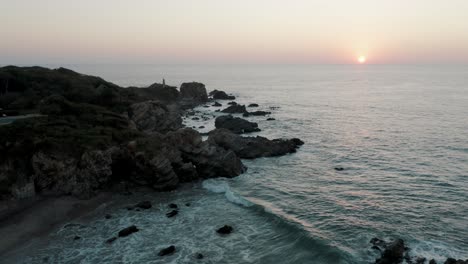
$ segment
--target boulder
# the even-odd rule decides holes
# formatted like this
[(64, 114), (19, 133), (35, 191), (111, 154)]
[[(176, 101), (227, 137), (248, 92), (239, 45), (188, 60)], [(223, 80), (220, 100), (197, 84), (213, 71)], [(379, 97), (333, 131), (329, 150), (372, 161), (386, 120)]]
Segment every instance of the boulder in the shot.
[(192, 82), (190, 83), (183, 83), (180, 88), (180, 93), (182, 100), (193, 102), (195, 106), (196, 105), (207, 102), (208, 101), (208, 97), (206, 89), (204, 84), (196, 82)]
[(163, 133), (176, 130), (182, 127), (182, 121), (181, 114), (179, 110), (176, 105), (166, 105), (160, 102), (156, 101), (147, 101), (145, 102), (137, 103), (130, 106), (129, 115), (129, 119), (135, 124), (137, 129), (143, 132), (148, 133), (158, 132)]
[(227, 94), (223, 91), (214, 90), (209, 93), (209, 95), (213, 97), (213, 99), (226, 100), (233, 100), (236, 98), (233, 96), (231, 96)]
[(222, 110), (221, 112), (226, 113), (232, 113), (230, 114), (238, 113), (242, 114), (247, 112), (245, 105), (239, 105), (235, 104), (237, 105), (232, 105), (228, 107), (227, 108)]
[(216, 102), (211, 106), (216, 107), (220, 107), (223, 105), (218, 102)]
[(262, 157), (266, 157), (279, 156), (295, 152), (298, 147), (304, 143), (298, 139), (278, 139), (270, 140), (266, 138), (258, 136), (256, 137), (243, 137), (233, 133), (231, 131), (224, 129), (217, 129), (210, 132), (209, 135), (208, 141), (218, 145), (226, 149), (232, 150), (238, 156), (241, 158), (252, 159)]
[(121, 237), (125, 237), (130, 235), (134, 233), (139, 231), (139, 229), (134, 225), (128, 227), (124, 229), (123, 228), (120, 232), (119, 230), (118, 236)]
[(258, 124), (253, 122), (250, 122), (241, 118), (230, 116), (232, 115), (227, 115), (225, 116), (220, 116), (216, 118), (215, 123), (215, 127), (218, 128), (222, 128), (227, 129), (237, 134), (247, 133), (252, 132), (257, 132), (261, 130), (258, 128)]

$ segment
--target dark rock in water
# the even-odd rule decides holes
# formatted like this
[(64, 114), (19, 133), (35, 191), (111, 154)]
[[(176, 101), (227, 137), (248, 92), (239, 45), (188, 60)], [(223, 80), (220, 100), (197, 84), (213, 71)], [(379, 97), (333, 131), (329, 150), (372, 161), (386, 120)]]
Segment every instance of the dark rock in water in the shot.
[(137, 129), (146, 133), (158, 132), (163, 133), (176, 130), (182, 127), (182, 120), (179, 109), (176, 105), (167, 105), (157, 101), (147, 101), (134, 104), (130, 106), (129, 114), (129, 118), (135, 125)]
[(233, 229), (231, 226), (227, 225), (226, 225), (222, 227), (217, 230), (216, 232), (220, 234), (228, 234), (232, 233)]
[(209, 108), (211, 106), (207, 105), (202, 106), (205, 108)]
[(180, 93), (182, 100), (191, 101), (195, 103), (204, 103), (208, 101), (208, 97), (205, 86), (204, 84), (195, 82), (190, 82), (192, 83), (183, 83), (180, 88)]
[(107, 243), (111, 244), (112, 243), (116, 240), (117, 240), (117, 237), (111, 237), (113, 238), (108, 238), (110, 239), (106, 240), (106, 244)]
[(213, 99), (226, 100), (233, 100), (236, 98), (233, 96), (231, 96), (227, 94), (223, 91), (214, 90), (209, 93), (209, 95), (213, 97)]
[(225, 129), (217, 129), (210, 132), (209, 135), (208, 141), (235, 152), (240, 158), (252, 159), (262, 157), (266, 157), (279, 156), (296, 152), (296, 150), (303, 142), (297, 139), (278, 139), (270, 140), (266, 138), (258, 136), (256, 137), (243, 137)]
[(134, 233), (139, 231), (139, 229), (134, 225), (131, 226), (126, 228), (120, 231), (119, 230), (118, 236), (121, 237), (125, 237), (130, 235)]
[(453, 258), (449, 258), (443, 263), (446, 264), (468, 264), (468, 259), (464, 261), (465, 260), (458, 259), (460, 260), (457, 260)]
[(172, 203), (167, 206), (172, 209), (176, 209), (179, 207), (177, 206), (179, 205)]
[(382, 240), (376, 238), (371, 240), (371, 243), (378, 247), (383, 247), (384, 249), (382, 253), (381, 254), (381, 258), (377, 259), (375, 263), (378, 264), (397, 264), (402, 262), (403, 260), (404, 254), (406, 250), (404, 242), (402, 239), (397, 239), (393, 242), (387, 243)]
[(80, 240), (82, 238), (80, 236), (76, 236), (72, 239), (75, 240)]
[(342, 171), (345, 169), (342, 167), (335, 167), (334, 169), (337, 171)]
[(269, 107), (270, 110), (276, 110), (280, 108), (281, 107), (275, 106)]
[(110, 214), (106, 214), (105, 217), (105, 219), (110, 219), (112, 216)]
[(175, 246), (172, 245), (168, 247), (161, 250), (160, 251), (158, 254), (158, 256), (164, 256), (173, 254), (176, 250)]
[(206, 128), (204, 127), (206, 126), (200, 126), (197, 128), (202, 129)]
[(221, 107), (223, 105), (218, 102), (216, 102), (211, 106), (217, 107)]
[(237, 102), (233, 101), (232, 101), (226, 104), (230, 105), (237, 105)]
[(271, 114), (271, 112), (263, 111), (256, 111), (252, 112), (248, 112), (243, 114), (243, 116), (247, 117), (250, 116), (263, 116)]
[(152, 205), (150, 201), (143, 201), (135, 205), (135, 207), (143, 209), (149, 209), (153, 206)]
[(216, 110), (214, 111), (216, 112), (220, 112), (222, 110), (218, 109)]
[(267, 118), (267, 121), (273, 121), (277, 119), (274, 118)]
[(301, 139), (297, 138), (294, 138), (290, 140), (293, 142), (298, 146), (300, 146), (304, 145), (304, 143)]
[(193, 117), (192, 120), (200, 120), (200, 118), (198, 117)]
[[(417, 258), (414, 262), (416, 263), (414, 264), (424, 264), (426, 262), (426, 258), (422, 257)], [(411, 263), (410, 261), (409, 263)]]
[(232, 105), (227, 108), (222, 110), (221, 112), (226, 113), (232, 113), (230, 114), (237, 113), (241, 113), (239, 114), (247, 113), (247, 111), (245, 105)]
[(227, 129), (237, 134), (261, 131), (258, 127), (258, 123), (250, 122), (246, 120), (229, 115), (227, 116), (219, 116), (215, 121), (215, 127), (218, 128), (222, 128)]
[(251, 103), (253, 104), (249, 104), (248, 107), (259, 107), (259, 105), (255, 103)]
[(200, 253), (196, 253), (194, 257), (196, 258), (194, 259), (203, 259), (204, 257), (204, 255)]
[(177, 215), (178, 214), (178, 210), (173, 210), (165, 215), (169, 218), (171, 218)]
[(192, 205), (189, 203), (184, 204), (188, 207), (190, 207)]
[(437, 264), (437, 262), (433, 259), (432, 258), (429, 262), (429, 264)]

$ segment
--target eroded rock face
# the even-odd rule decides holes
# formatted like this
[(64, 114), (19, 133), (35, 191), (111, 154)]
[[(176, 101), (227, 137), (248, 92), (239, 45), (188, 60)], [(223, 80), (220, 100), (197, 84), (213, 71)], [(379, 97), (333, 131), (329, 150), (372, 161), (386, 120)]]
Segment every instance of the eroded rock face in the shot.
[(131, 121), (133, 121), (137, 129), (143, 132), (148, 133), (158, 132), (163, 133), (170, 131), (176, 130), (182, 127), (182, 119), (179, 111), (176, 105), (166, 105), (156, 101), (145, 101), (147, 102), (137, 103), (130, 106), (129, 117)]
[(210, 132), (209, 135), (208, 141), (214, 144), (216, 144), (226, 149), (232, 150), (235, 154), (241, 158), (251, 159), (255, 158), (264, 157), (281, 156), (290, 153), (294, 153), (299, 146), (304, 143), (298, 139), (278, 139), (270, 140), (266, 138), (258, 136), (256, 137), (243, 137), (233, 133), (231, 131), (224, 129), (217, 129)]
[(187, 100), (199, 103), (203, 103), (208, 101), (208, 97), (206, 89), (204, 84), (196, 82), (192, 82), (190, 83), (183, 83), (180, 88), (180, 92), (182, 100)]
[(252, 132), (257, 132), (261, 130), (258, 128), (258, 124), (253, 122), (250, 122), (241, 118), (230, 116), (232, 115), (228, 115), (226, 116), (220, 116), (216, 118), (215, 123), (215, 127), (218, 128), (222, 128), (227, 129), (237, 134), (247, 133)]

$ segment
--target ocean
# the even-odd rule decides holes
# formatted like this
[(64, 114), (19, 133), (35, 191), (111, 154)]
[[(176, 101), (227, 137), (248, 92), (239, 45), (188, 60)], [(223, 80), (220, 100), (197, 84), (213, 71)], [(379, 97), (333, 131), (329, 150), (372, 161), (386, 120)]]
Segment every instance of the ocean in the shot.
[[(110, 213), (115, 217), (106, 221), (99, 211), (84, 224), (68, 226), (51, 235), (49, 244), (35, 249), (26, 262), (77, 263), (361, 263), (372, 263), (378, 255), (369, 242), (373, 238), (404, 238), (412, 256), (422, 256), (442, 262), (448, 257), (468, 259), (468, 66), (378, 65), (203, 65), (64, 65), (76, 71), (98, 76), (122, 86), (147, 86), (164, 78), (167, 84), (179, 86), (183, 82), (197, 81), (205, 83), (208, 90), (223, 90), (233, 94), (241, 104), (258, 103), (260, 110), (271, 111), (275, 121), (266, 121), (266, 117), (251, 117), (247, 119), (257, 122), (262, 131), (250, 134), (274, 138), (300, 138), (306, 143), (296, 153), (286, 156), (243, 161), (248, 166), (248, 172), (234, 179), (219, 178), (182, 186), (180, 191), (169, 193), (148, 193), (140, 197), (124, 198)], [(119, 240), (110, 246), (102, 242), (129, 224), (136, 224), (142, 231), (125, 240)], [(125, 210), (123, 206), (144, 198), (157, 204), (151, 211), (139, 213)], [(174, 201), (184, 208), (176, 219), (165, 218), (166, 205)], [(206, 132), (214, 127), (212, 120), (185, 120), (188, 126), (206, 126), (200, 132)], [(219, 237), (213, 230), (225, 224), (233, 225), (234, 233), (228, 237)], [(174, 255), (165, 258), (157, 257), (159, 249), (172, 244), (178, 249)], [(213, 108), (199, 107), (200, 111), (216, 115)], [(202, 260), (195, 260), (192, 255), (199, 251), (206, 257)], [(77, 234), (84, 238), (78, 241), (71, 239)]]

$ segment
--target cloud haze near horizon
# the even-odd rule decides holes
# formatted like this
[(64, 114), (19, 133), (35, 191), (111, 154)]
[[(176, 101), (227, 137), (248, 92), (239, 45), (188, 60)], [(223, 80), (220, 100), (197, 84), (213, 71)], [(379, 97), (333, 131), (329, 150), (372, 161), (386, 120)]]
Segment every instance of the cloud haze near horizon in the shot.
[(391, 1), (371, 0), (340, 1), (336, 0), (239, 0), (235, 1), (219, 0), (102, 0), (96, 1), (34, 0), (0, 0), (1, 15), (0, 20), (0, 64), (81, 63), (288, 63), (339, 64), (354, 63), (359, 55), (366, 55), (370, 63), (385, 64), (468, 63), (468, 0), (441, 1), (437, 0), (395, 0)]

